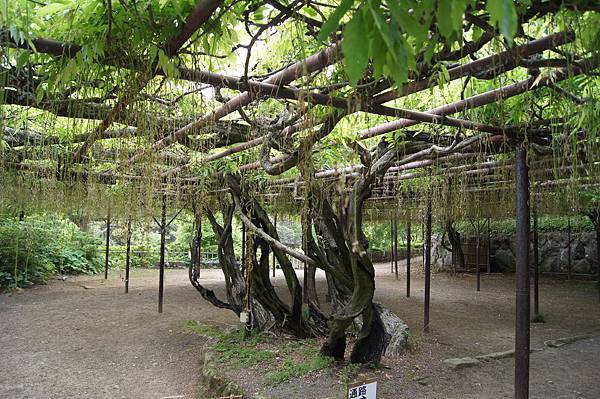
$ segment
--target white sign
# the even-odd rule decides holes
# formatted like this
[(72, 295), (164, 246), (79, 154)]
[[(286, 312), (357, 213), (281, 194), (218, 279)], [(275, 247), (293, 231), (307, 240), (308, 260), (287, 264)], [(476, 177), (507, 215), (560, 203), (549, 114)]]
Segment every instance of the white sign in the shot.
[(377, 389), (377, 382), (372, 379), (352, 383), (348, 387), (348, 399), (376, 399)]

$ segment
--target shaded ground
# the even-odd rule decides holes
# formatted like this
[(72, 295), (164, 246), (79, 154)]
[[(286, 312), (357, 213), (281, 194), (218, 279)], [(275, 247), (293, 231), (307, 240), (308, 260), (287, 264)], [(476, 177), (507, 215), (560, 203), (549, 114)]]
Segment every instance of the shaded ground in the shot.
[[(184, 322), (190, 319), (216, 325), (237, 325), (233, 313), (217, 309), (203, 301), (187, 281), (187, 271), (170, 269), (167, 273), (164, 314), (156, 314), (157, 271), (136, 272), (133, 276), (130, 295), (122, 294), (122, 282), (117, 274), (106, 282), (99, 276), (53, 281), (47, 285), (26, 290), (19, 294), (0, 296), (0, 398), (132, 398), (197, 397), (198, 352), (204, 341), (183, 329)], [(379, 383), (379, 398), (493, 398), (512, 396), (513, 359), (488, 362), (477, 367), (456, 371), (449, 370), (442, 362), (445, 358), (469, 356), (510, 349), (513, 345), (514, 283), (512, 276), (482, 275), (482, 292), (476, 293), (474, 276), (434, 275), (432, 284), (431, 333), (421, 335), (423, 287), (421, 275), (412, 279), (412, 298), (406, 298), (404, 274), (398, 282), (389, 272), (389, 265), (378, 266), (377, 298), (402, 317), (412, 328), (415, 348), (397, 359), (385, 359), (383, 368), (370, 372), (377, 375)], [(600, 353), (600, 312), (594, 283), (543, 279), (541, 287), (541, 308), (548, 322), (532, 326), (532, 347), (542, 347), (544, 340), (589, 333), (596, 337), (555, 349), (548, 349), (531, 355), (531, 397), (546, 398), (600, 398), (600, 388), (596, 382), (596, 371)], [(343, 389), (343, 365), (334, 372), (318, 372), (275, 386), (263, 387), (260, 383), (261, 368), (239, 373), (240, 384), (250, 392), (260, 392), (274, 398), (315, 398), (338, 397)], [(203, 271), (202, 280), (220, 293), (220, 271)], [(275, 284), (283, 288), (284, 280), (279, 273)], [(323, 299), (325, 287), (321, 280), (319, 291)]]
[(63, 281), (52, 280), (47, 286), (34, 287), (18, 294), (0, 296), (0, 398), (133, 398), (196, 397), (196, 375), (198, 368), (198, 351), (203, 343), (201, 339), (184, 331), (183, 324), (187, 319), (200, 319), (217, 324), (234, 322), (233, 314), (222, 312), (200, 300), (196, 292), (187, 281), (187, 272), (167, 270), (164, 313), (157, 315), (157, 271), (136, 271), (133, 276), (129, 294), (124, 295), (121, 280), (117, 274), (105, 282), (101, 276), (80, 277)]

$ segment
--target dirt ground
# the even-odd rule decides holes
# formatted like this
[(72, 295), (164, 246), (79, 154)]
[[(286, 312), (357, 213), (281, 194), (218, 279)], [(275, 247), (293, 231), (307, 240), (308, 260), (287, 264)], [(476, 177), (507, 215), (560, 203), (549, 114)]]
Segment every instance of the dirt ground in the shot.
[[(198, 352), (206, 342), (182, 328), (186, 320), (197, 320), (218, 326), (236, 325), (237, 321), (232, 312), (217, 309), (203, 301), (187, 281), (187, 270), (167, 270), (164, 313), (157, 315), (157, 270), (133, 272), (129, 295), (123, 294), (123, 283), (117, 270), (107, 282), (100, 276), (85, 276), (51, 281), (48, 285), (31, 288), (20, 293), (0, 295), (0, 398), (197, 398)], [(474, 276), (433, 275), (430, 333), (422, 334), (423, 283), (419, 260), (413, 259), (412, 298), (406, 298), (404, 272), (397, 282), (386, 264), (378, 265), (376, 299), (389, 307), (407, 322), (412, 331), (414, 348), (398, 358), (384, 359), (383, 367), (372, 372), (378, 377), (378, 398), (499, 398), (512, 396), (513, 359), (486, 362), (476, 367), (453, 371), (442, 362), (447, 358), (471, 356), (511, 349), (513, 345), (514, 315), (514, 281), (512, 276), (482, 275), (482, 292), (476, 292)], [(547, 323), (531, 325), (532, 348), (542, 348), (544, 341), (587, 333), (593, 337), (555, 349), (547, 348), (531, 355), (531, 396), (537, 398), (600, 398), (600, 387), (597, 383), (597, 365), (600, 360), (600, 307), (593, 282), (541, 279), (541, 309)], [(336, 376), (319, 374), (293, 380), (275, 387), (262, 388), (261, 392), (273, 398), (319, 398), (338, 397), (344, 388)], [(212, 270), (201, 273), (203, 282), (221, 294), (221, 271)], [(319, 294), (324, 297), (323, 275), (319, 275)], [(279, 271), (275, 285), (283, 287), (284, 281)]]

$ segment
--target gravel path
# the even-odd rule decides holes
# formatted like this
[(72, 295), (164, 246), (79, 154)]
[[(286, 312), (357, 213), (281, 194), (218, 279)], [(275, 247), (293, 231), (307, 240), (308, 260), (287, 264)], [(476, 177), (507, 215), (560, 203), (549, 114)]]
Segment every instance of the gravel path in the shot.
[[(196, 320), (217, 325), (235, 325), (237, 321), (232, 312), (217, 309), (201, 299), (188, 282), (186, 270), (167, 270), (164, 313), (157, 315), (157, 271), (134, 271), (129, 295), (123, 294), (122, 281), (117, 271), (107, 282), (100, 276), (88, 276), (58, 280), (11, 295), (0, 294), (0, 398), (199, 398), (197, 381), (199, 350), (205, 342), (182, 328), (186, 320)], [(482, 275), (482, 292), (476, 293), (474, 276), (434, 275), (432, 281), (431, 330), (429, 334), (421, 334), (423, 291), (423, 281), (418, 272), (420, 263), (414, 259), (412, 297), (406, 299), (404, 274), (398, 282), (389, 272), (389, 265), (378, 265), (376, 299), (388, 306), (410, 325), (416, 348), (397, 359), (384, 359), (384, 367), (379, 371), (380, 383), (379, 398), (493, 398), (512, 397), (513, 359), (487, 362), (477, 367), (454, 371), (443, 364), (443, 359), (478, 355), (511, 349), (513, 345), (514, 323), (514, 281), (512, 276)], [(532, 325), (532, 348), (540, 347), (547, 340), (587, 333), (594, 337), (558, 348), (534, 353), (531, 358), (531, 396), (535, 398), (600, 398), (600, 386), (596, 383), (597, 365), (600, 358), (600, 308), (593, 282), (542, 279), (541, 288), (541, 308), (547, 323)], [(316, 380), (309, 376), (266, 390), (270, 397), (292, 399), (310, 397), (317, 399), (336, 396), (343, 388), (335, 379)], [(220, 270), (202, 271), (202, 281), (222, 296)], [(279, 270), (274, 284), (280, 292), (284, 290), (285, 282)], [(320, 297), (325, 296), (325, 285), (320, 272), (318, 287)]]
[(157, 271), (136, 271), (133, 276), (129, 295), (124, 294), (121, 280), (117, 274), (106, 282), (99, 276), (69, 278), (65, 281), (51, 280), (48, 285), (35, 287), (14, 295), (0, 295), (0, 398), (192, 398), (197, 396), (198, 350), (203, 344), (197, 336), (187, 333), (183, 327), (186, 320), (195, 319), (215, 323), (236, 323), (233, 314), (219, 311), (204, 302), (187, 281), (185, 270), (168, 270), (166, 279), (164, 314), (157, 314)]

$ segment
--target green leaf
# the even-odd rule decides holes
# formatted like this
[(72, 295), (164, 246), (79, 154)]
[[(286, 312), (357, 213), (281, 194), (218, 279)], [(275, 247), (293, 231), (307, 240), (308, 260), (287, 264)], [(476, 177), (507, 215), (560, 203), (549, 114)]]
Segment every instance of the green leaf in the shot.
[(487, 0), (486, 8), (490, 15), (490, 23), (498, 27), (501, 34), (511, 43), (517, 30), (517, 14), (514, 2), (511, 0)]
[(64, 4), (58, 3), (54, 2), (56, 3), (51, 3), (40, 8), (37, 12), (38, 16), (42, 17), (48, 15), (57, 13), (65, 10), (69, 8), (70, 8), (70, 4)]
[(467, 7), (467, 1), (463, 0), (440, 0), (436, 12), (436, 18), (440, 34), (447, 39), (451, 39), (456, 32), (460, 31), (463, 21), (464, 14)]
[(366, 38), (365, 19), (362, 12), (357, 11), (350, 22), (344, 27), (344, 38), (341, 45), (344, 56), (344, 64), (349, 78), (352, 85), (355, 85), (361, 78), (368, 63), (368, 42)]
[(317, 38), (320, 41), (325, 41), (329, 35), (335, 31), (339, 27), (340, 21), (343, 17), (353, 5), (355, 0), (342, 0), (341, 4), (337, 7), (327, 20), (322, 26), (321, 30)]

